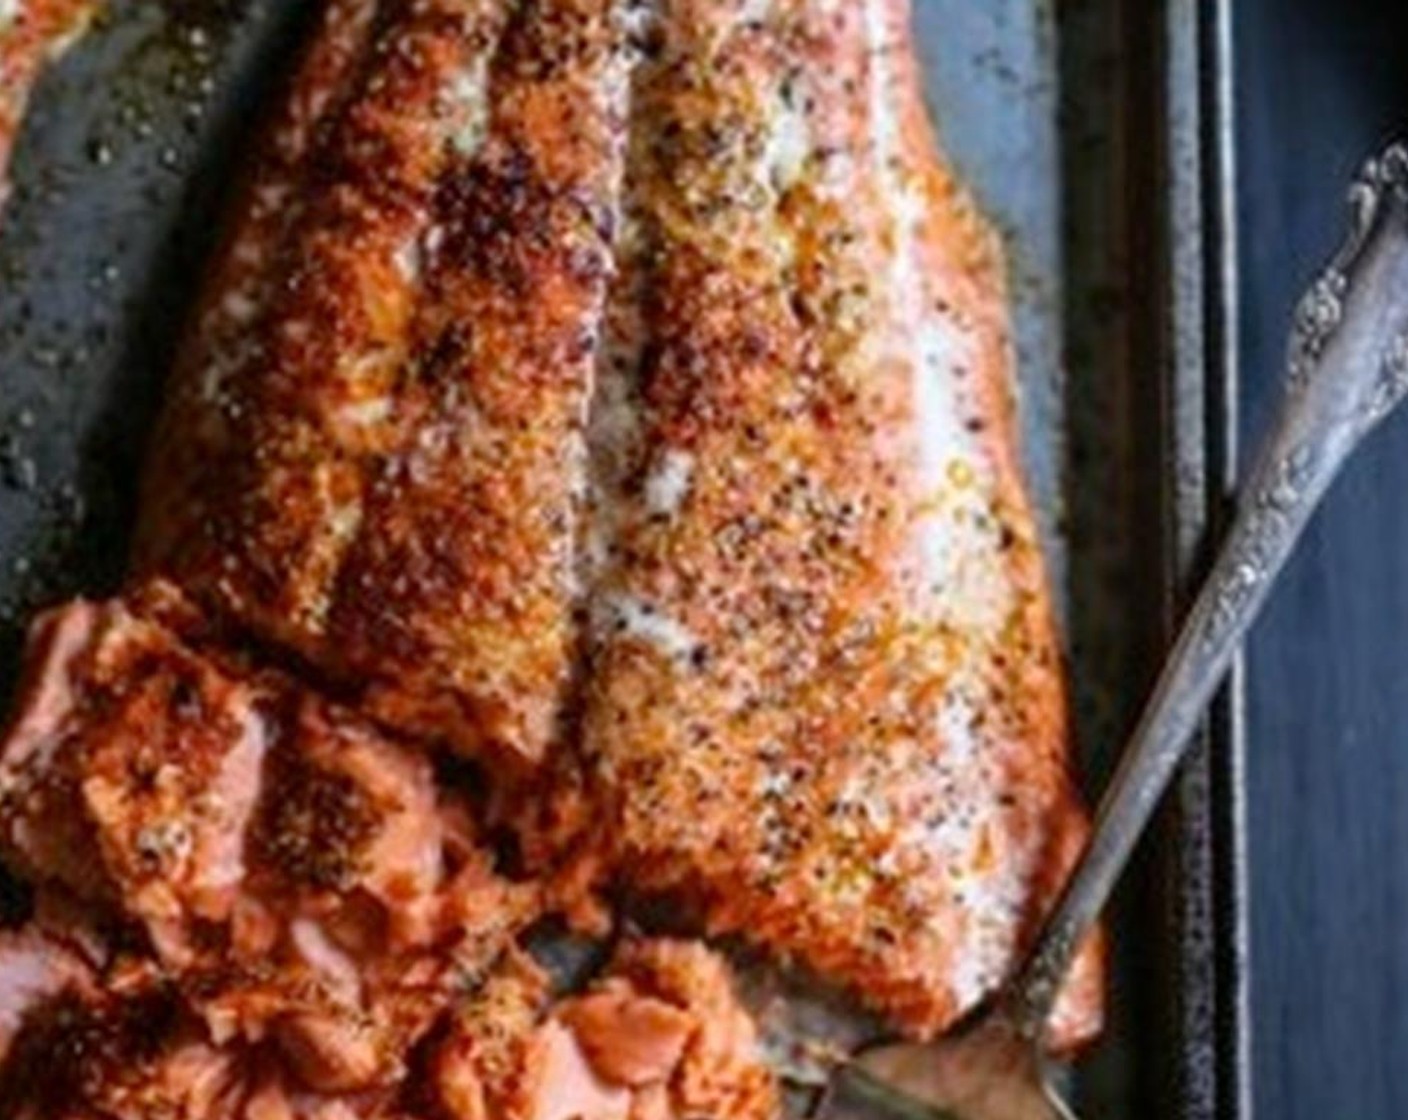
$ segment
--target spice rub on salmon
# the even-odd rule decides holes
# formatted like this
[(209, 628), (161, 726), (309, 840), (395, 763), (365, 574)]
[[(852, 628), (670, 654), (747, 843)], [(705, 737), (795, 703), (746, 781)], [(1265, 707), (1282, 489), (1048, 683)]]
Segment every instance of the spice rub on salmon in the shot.
[(363, 709), (400, 729), (531, 768), (555, 741), (578, 650), (576, 550), (584, 478), (583, 430), (607, 275), (624, 135), (624, 24), (612, 0), (335, 0), (252, 176), (178, 369), (147, 477), (137, 566), (169, 576), (201, 602), (356, 694)]
[[(921, 1036), (941, 1031), (995, 990), (1016, 963), (1083, 842), (1087, 823), (1071, 781), (1062, 672), (1036, 530), (1020, 478), (1012, 415), (1010, 330), (996, 241), (938, 151), (924, 110), (904, 0), (818, 3), (686, 1), (654, 6), (650, 57), (633, 76), (631, 136), (618, 279), (610, 295), (608, 348), (593, 431), (600, 552), (584, 745), (605, 803), (601, 824), (627, 886), (684, 898), (716, 933), (736, 932), (839, 983)], [(1055, 1025), (1062, 1046), (1090, 1036), (1101, 1018), (1098, 948), (1081, 957)]]
[(7, 175), (11, 154), (34, 86), (42, 74), (46, 65), (62, 53), (83, 31), (99, 7), (99, 0), (0, 0), (0, 207), (4, 204), (9, 188)]
[(430, 1054), (426, 1079), (435, 1112), (449, 1120), (482, 1120), (486, 1117), (531, 1117), (537, 1120), (684, 1120), (704, 1116), (717, 1120), (773, 1120), (781, 1115), (777, 1081), (763, 1060), (754, 1025), (737, 1000), (723, 960), (699, 943), (656, 940), (626, 942), (606, 974), (582, 993), (552, 1003), (546, 976), (528, 959), (513, 955), (456, 1010), (448, 1028)]
[(360, 1090), (397, 1080), (410, 1047), (428, 1030), (462, 984), (488, 966), (541, 909), (537, 884), (509, 882), (495, 873), (465, 803), (436, 784), (424, 753), (394, 744), (360, 720), (273, 674), (252, 670), (189, 645), (181, 629), (195, 625), (190, 609), (168, 588), (154, 586), (130, 602), (74, 603), (37, 620), (18, 715), (0, 751), (0, 845), (8, 862), (43, 889), (59, 888), (116, 924), (131, 924), (216, 1043), (268, 1039), (308, 1088), (329, 1093)]

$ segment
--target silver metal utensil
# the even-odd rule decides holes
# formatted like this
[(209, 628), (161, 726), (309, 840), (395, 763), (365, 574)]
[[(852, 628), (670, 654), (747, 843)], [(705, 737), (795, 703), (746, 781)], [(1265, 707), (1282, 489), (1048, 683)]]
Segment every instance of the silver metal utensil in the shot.
[(1408, 392), (1408, 147), (1395, 145), (1367, 164), (1350, 191), (1353, 225), (1347, 243), (1303, 298), (1296, 312), (1288, 356), (1289, 380), (1280, 415), (1245, 485), (1234, 523), (1180, 633), (1101, 806), (1089, 846), (1023, 968), (993, 1003), (964, 1029), (934, 1044), (889, 1044), (860, 1053), (839, 1071), (819, 1111), (824, 1120), (858, 1115), (855, 1105), (863, 1101), (865, 1114), (976, 1120), (1075, 1120), (1053, 1087), (1043, 1040), (1054, 1002), (1076, 948), (1099, 914), (1190, 742), (1194, 730), (1316, 506), (1351, 453)]

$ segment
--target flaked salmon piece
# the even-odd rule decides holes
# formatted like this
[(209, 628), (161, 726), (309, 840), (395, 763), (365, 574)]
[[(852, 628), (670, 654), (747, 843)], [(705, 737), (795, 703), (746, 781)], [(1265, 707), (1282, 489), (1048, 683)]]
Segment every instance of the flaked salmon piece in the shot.
[(517, 1093), (531, 1040), (551, 997), (551, 979), (530, 957), (511, 949), (453, 1011), (447, 1028), (427, 1058), (425, 1083), (432, 1110), (445, 1114), (451, 1120), (481, 1120), (506, 1115), (505, 1101)]
[(240, 1120), (432, 1120), (404, 1110), (398, 1103), (396, 1093), (363, 1093), (348, 1095), (319, 1095), (300, 1090), (287, 1084), (286, 1079), (265, 1074), (257, 1083), (240, 1113)]
[(0, 0), (0, 207), (10, 190), (7, 175), (12, 150), (34, 87), (48, 64), (64, 52), (82, 33), (100, 6), (99, 0)]
[(0, 1063), (0, 1113), (10, 1120), (416, 1120), (397, 1105), (400, 1087), (340, 1094), (319, 1094), (299, 1085), (269, 1050), (247, 1045), (215, 1045), (201, 1020), (190, 1012), (176, 986), (166, 983), (151, 966), (139, 962), (124, 975), (112, 973), (84, 991), (68, 990), (45, 1003), (27, 1018), (10, 1055)]
[[(651, 7), (649, 59), (636, 71), (618, 282), (612, 291), (594, 431), (595, 618), (585, 742), (607, 815), (597, 823), (628, 886), (689, 901), (716, 933), (738, 933), (843, 985), (920, 1036), (941, 1031), (993, 992), (1014, 965), (1083, 842), (1087, 823), (1072, 783), (1062, 672), (1036, 530), (1020, 480), (1010, 397), (1012, 366), (1002, 269), (994, 237), (938, 151), (923, 107), (904, 0), (844, 0), (838, 3), (684, 1)], [(1099, 952), (1083, 955), (1058, 1018), (1061, 1045), (1091, 1036), (1100, 1021)]]
[(121, 953), (100, 969), (91, 968), (51, 935), (32, 926), (0, 934), (0, 1114), (8, 1120), (428, 1120), (402, 1108), (403, 1085), (346, 1093), (318, 1093), (305, 1087), (267, 1047), (215, 1043), (206, 1024), (155, 962)]
[(571, 1032), (590, 1067), (610, 1083), (630, 1090), (666, 1080), (681, 1060), (695, 1025), (689, 1015), (665, 1001), (637, 993), (627, 981), (607, 981), (601, 989), (572, 1001), (558, 1013), (566, 1029)]
[(309, 1088), (340, 1092), (396, 1078), (407, 1050), (449, 1001), (456, 985), (490, 963), (539, 910), (536, 885), (511, 883), (497, 875), (465, 808), (435, 786), (429, 760), (272, 672), (258, 672), (192, 647), (165, 623), (187, 617), (171, 589), (155, 587), (130, 602), (76, 603), (40, 618), (18, 715), (0, 753), (0, 844), (21, 872), (140, 923), (157, 958), (202, 1015), (215, 1042), (273, 1036)]
[(61, 995), (70, 992), (91, 992), (95, 978), (92, 971), (82, 957), (55, 937), (33, 929), (0, 932), (0, 1066), (7, 1061), (13, 1043), (31, 1017)]
[(112, 915), (60, 887), (45, 885), (32, 890), (32, 903), (27, 930), (29, 934), (41, 937), (48, 942), (62, 947), (86, 968), (101, 971), (112, 963), (116, 951), (124, 941), (122, 923), (114, 924)]
[[(273, 148), (246, 199), (182, 359), (148, 474), (137, 566), (169, 575), (198, 599), (262, 639), (286, 647), (399, 730), (445, 739), (463, 750), (536, 765), (557, 735), (577, 653), (577, 510), (585, 481), (583, 429), (607, 276), (623, 144), (624, 30), (611, 0), (380, 0), (362, 58), (305, 82), (322, 92), (318, 125)], [(270, 192), (294, 212), (286, 217), (264, 204)], [(345, 21), (331, 20), (322, 35), (333, 38)], [(317, 114), (284, 110), (296, 122)]]
[(510, 953), (498, 970), (456, 1012), (448, 1030), (429, 1059), (429, 1079), (434, 1105), (451, 1120), (680, 1120), (707, 1115), (715, 1120), (765, 1120), (781, 1115), (777, 1084), (762, 1059), (752, 1022), (735, 998), (723, 961), (700, 943), (657, 940), (627, 942), (605, 975), (583, 994), (552, 1003), (546, 977), (527, 959)]
[[(605, 980), (592, 992), (566, 1003), (557, 1014), (572, 1029), (593, 1066), (606, 1080), (630, 1084), (635, 1093), (632, 1117), (678, 1117), (702, 1116), (761, 1119), (780, 1115), (780, 1101), (775, 1076), (764, 1062), (755, 1025), (736, 997), (730, 973), (722, 958), (700, 942), (658, 939), (627, 942), (618, 953)], [(650, 1076), (652, 1062), (658, 1075)]]
[(83, 994), (68, 992), (50, 1001), (27, 1021), (6, 1061), (0, 1067), (0, 1114), (15, 1120), (98, 1120), (110, 1117), (137, 1118), (160, 1117), (172, 1120), (241, 1120), (245, 1091), (239, 1054), (212, 1046), (203, 1036), (198, 1021), (186, 1013), (174, 989), (148, 973), (125, 988), (120, 982), (108, 983), (108, 990)]

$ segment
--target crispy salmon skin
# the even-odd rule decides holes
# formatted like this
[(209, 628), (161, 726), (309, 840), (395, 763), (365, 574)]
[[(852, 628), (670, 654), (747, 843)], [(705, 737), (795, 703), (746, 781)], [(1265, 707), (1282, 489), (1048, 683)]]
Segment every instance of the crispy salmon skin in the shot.
[[(990, 232), (938, 152), (925, 115), (903, 0), (683, 2), (653, 6), (649, 57), (633, 75), (631, 145), (617, 281), (608, 304), (609, 337), (593, 430), (599, 555), (585, 748), (609, 811), (603, 832), (630, 887), (684, 898), (719, 932), (737, 932), (846, 986), (920, 1035), (943, 1030), (993, 991), (1012, 967), (1084, 839), (1087, 824), (1070, 779), (1062, 672), (1035, 525), (1019, 478), (1010, 396), (1011, 352), (1000, 261)], [(1057, 1023), (1063, 1045), (1090, 1036), (1100, 1019), (1097, 949), (1080, 962)]]

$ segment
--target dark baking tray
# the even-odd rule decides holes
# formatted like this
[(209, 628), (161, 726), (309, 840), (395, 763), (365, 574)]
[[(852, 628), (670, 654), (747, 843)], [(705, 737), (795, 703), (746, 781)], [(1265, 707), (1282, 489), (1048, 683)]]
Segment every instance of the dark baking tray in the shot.
[[(1226, 493), (1233, 430), (1231, 164), (1227, 135), (1230, 92), (1225, 4), (1181, 0), (913, 0), (928, 86), (948, 147), (1006, 236), (1018, 328), (1027, 459), (1062, 594), (1089, 785), (1097, 790), (1150, 678)], [(314, 6), (282, 0), (116, 0), (111, 16), (44, 80), (17, 153), (14, 196), (0, 228), (0, 672), (11, 681), (23, 623), (36, 607), (77, 593), (102, 594), (122, 577), (138, 467), (155, 402), (244, 142)], [(1087, 1116), (1240, 1120), (1247, 1116), (1239, 727), (1235, 681), (1112, 911), (1116, 951), (1109, 1037), (1076, 1074)]]

